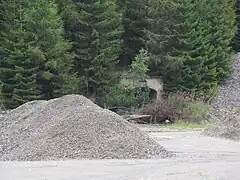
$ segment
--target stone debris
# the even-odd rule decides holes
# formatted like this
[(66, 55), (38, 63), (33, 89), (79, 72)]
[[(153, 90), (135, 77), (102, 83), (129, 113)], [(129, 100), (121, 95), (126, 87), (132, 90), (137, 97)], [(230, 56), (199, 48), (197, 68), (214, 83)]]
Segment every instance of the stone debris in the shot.
[(232, 68), (233, 71), (230, 77), (226, 79), (224, 84), (220, 86), (219, 90), (218, 91), (217, 98), (214, 99), (211, 105), (215, 108), (220, 109), (227, 109), (232, 110), (230, 109), (240, 107), (240, 52), (233, 57)]
[(220, 137), (235, 140), (240, 140), (240, 112), (239, 114), (240, 106), (240, 53), (239, 53), (235, 55), (233, 59), (232, 66), (233, 71), (230, 77), (225, 80), (224, 84), (219, 87), (218, 93), (215, 99), (212, 101), (211, 106), (212, 106), (211, 113), (211, 118), (214, 122), (214, 124), (204, 130), (203, 134), (214, 137)]
[(29, 102), (11, 111), (6, 115), (2, 119), (0, 123), (0, 160), (12, 160), (29, 161), (52, 160), (77, 159), (143, 159), (156, 157), (163, 158), (172, 157), (174, 153), (167, 151), (153, 139), (133, 125), (125, 120), (120, 116), (113, 112), (101, 108), (85, 97), (80, 95), (67, 95), (62, 97), (47, 101), (35, 101)]
[(233, 140), (238, 141), (240, 141), (240, 114), (239, 110), (235, 109), (234, 109), (230, 111), (227, 109), (221, 109), (217, 111), (215, 111), (215, 123), (204, 130), (203, 133), (205, 135), (213, 137), (219, 137)]

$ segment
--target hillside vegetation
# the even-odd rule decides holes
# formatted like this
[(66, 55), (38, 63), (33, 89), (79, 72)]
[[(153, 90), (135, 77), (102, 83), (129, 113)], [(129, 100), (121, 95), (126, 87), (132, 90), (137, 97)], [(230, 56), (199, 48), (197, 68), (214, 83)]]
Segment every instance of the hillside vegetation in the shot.
[(81, 94), (90, 97), (94, 97), (97, 103), (103, 106), (110, 106), (114, 104), (138, 107), (149, 101), (149, 91), (145, 89), (134, 89), (130, 87), (122, 87), (117, 79), (127, 72), (128, 77), (141, 81), (151, 75), (163, 77), (165, 93), (184, 92), (192, 93), (195, 97), (204, 96), (204, 100), (208, 100), (223, 80), (231, 74), (231, 63), (234, 50), (239, 51), (239, 36), (237, 32), (239, 21), (239, 3), (232, 0), (204, 0), (200, 1), (194, 0), (121, 0), (116, 2), (111, 0), (35, 0), (27, 1), (17, 0), (13, 1), (1, 0), (0, 7), (0, 68), (1, 102), (7, 108), (14, 108), (28, 101), (41, 99), (47, 100), (71, 93)]

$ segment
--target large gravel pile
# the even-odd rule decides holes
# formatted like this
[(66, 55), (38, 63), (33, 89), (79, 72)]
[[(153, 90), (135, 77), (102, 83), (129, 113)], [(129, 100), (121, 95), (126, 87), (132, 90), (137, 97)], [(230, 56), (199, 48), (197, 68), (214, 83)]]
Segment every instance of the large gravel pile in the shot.
[(105, 158), (109, 159), (114, 158), (122, 159), (129, 158), (133, 158), (170, 157), (172, 153), (168, 152), (156, 142), (133, 125), (123, 119), (118, 115), (110, 111), (101, 108), (83, 96), (77, 95), (69, 95), (48, 101), (35, 101), (27, 103), (13, 110), (4, 117), (0, 124), (0, 160), (21, 160), (25, 161), (42, 160), (80, 159), (86, 159)]
[(214, 101), (213, 99), (212, 106), (215, 108), (220, 108), (231, 109), (235, 107), (240, 107), (240, 52), (233, 57), (233, 61), (232, 65), (233, 71), (232, 75), (225, 81), (225, 84), (220, 87), (219, 90), (217, 97)]

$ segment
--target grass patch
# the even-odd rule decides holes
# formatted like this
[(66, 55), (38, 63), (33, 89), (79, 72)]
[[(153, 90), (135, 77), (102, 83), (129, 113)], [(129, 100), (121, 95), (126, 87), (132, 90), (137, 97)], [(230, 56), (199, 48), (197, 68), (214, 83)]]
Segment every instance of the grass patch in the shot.
[(160, 127), (174, 128), (178, 129), (176, 128), (185, 129), (202, 129), (207, 127), (211, 124), (207, 123), (199, 123), (187, 122), (180, 120), (176, 121), (174, 124), (164, 125), (160, 125)]
[(167, 132), (171, 132), (188, 131), (200, 131), (210, 126), (212, 124), (208, 123), (195, 123), (182, 121), (178, 120), (180, 121), (177, 121), (173, 124), (161, 125), (155, 125), (153, 130), (144, 131), (148, 133)]

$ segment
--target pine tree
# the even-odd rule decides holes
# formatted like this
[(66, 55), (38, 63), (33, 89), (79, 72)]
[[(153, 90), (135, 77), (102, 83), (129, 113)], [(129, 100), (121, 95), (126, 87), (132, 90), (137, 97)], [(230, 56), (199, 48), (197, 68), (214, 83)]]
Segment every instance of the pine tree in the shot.
[(122, 54), (121, 61), (122, 59), (124, 65), (129, 65), (136, 55), (139, 53), (140, 49), (145, 48), (145, 44), (144, 42), (145, 38), (144, 33), (144, 29), (147, 28), (148, 24), (148, 19), (147, 14), (149, 1), (147, 0), (125, 0), (125, 5), (122, 11), (123, 11), (123, 19), (124, 31), (123, 35), (124, 47), (124, 53)]
[(63, 39), (63, 25), (61, 20), (57, 13), (57, 6), (50, 0), (43, 0), (21, 1), (16, 0), (14, 1), (3, 1), (0, 6), (1, 12), (0, 12), (3, 17), (1, 24), (3, 25), (3, 29), (1, 29), (1, 36), (0, 53), (2, 56), (0, 63), (0, 80), (3, 85), (3, 95), (5, 103), (8, 108), (13, 108), (23, 103), (31, 100), (43, 98), (47, 99), (59, 96), (65, 92), (66, 82), (66, 77), (69, 81), (69, 72), (71, 62), (71, 58), (68, 52), (70, 45), (68, 42)]
[[(162, 75), (166, 86), (166, 89), (171, 91), (180, 90), (195, 92), (202, 92), (207, 93), (217, 86), (217, 85), (230, 71), (229, 66), (231, 54), (231, 49), (229, 47), (234, 30), (234, 14), (229, 11), (233, 9), (231, 7), (226, 7), (226, 3), (221, 0), (215, 0), (218, 2), (210, 2), (206, 0), (201, 1), (183, 0), (174, 0), (170, 2), (169, 0), (156, 0), (152, 5), (150, 13), (151, 13), (151, 21), (152, 27), (146, 32), (148, 39), (148, 45), (150, 53), (152, 53), (151, 62), (152, 66), (151, 69), (159, 72), (158, 75)], [(224, 14), (219, 13), (220, 8), (226, 13)], [(226, 29), (230, 29), (230, 33), (227, 33)], [(223, 21), (227, 18), (228, 22)]]
[(32, 0), (29, 8), (24, 11), (25, 13), (26, 31), (29, 32), (29, 39), (27, 39), (31, 42), (31, 54), (36, 60), (37, 58), (38, 66), (37, 83), (42, 95), (44, 99), (48, 99), (60, 96), (65, 93), (65, 88), (68, 83), (69, 79), (75, 80), (70, 71), (72, 68), (72, 56), (69, 52), (71, 48), (71, 44), (64, 39), (64, 32), (63, 23), (58, 13), (58, 9), (56, 4), (51, 0)]
[(121, 52), (121, 48), (122, 44), (121, 39), (122, 30), (121, 19), (121, 14), (117, 10), (116, 4), (113, 1), (107, 0), (102, 1), (98, 0), (89, 1), (85, 0), (75, 0), (73, 5), (71, 2), (58, 2), (61, 3), (70, 9), (71, 9), (71, 13), (67, 12), (62, 9), (62, 13), (66, 20), (65, 27), (67, 35), (66, 35), (73, 43), (73, 50), (75, 54), (75, 69), (78, 74), (82, 80), (82, 91), (85, 93), (91, 93), (96, 92), (99, 88), (107, 83), (112, 77), (109, 71), (113, 71), (115, 66), (119, 61), (119, 56)]
[(116, 0), (117, 9), (122, 12), (123, 11), (125, 6), (126, 0), (118, 0), (117, 2)]
[(17, 106), (30, 100), (37, 99), (39, 98), (39, 94), (37, 90), (36, 91), (35, 74), (37, 69), (35, 66), (35, 61), (31, 57), (28, 51), (28, 47), (31, 43), (26, 40), (27, 35), (25, 29), (23, 21), (24, 15), (24, 7), (28, 6), (27, 1), (26, 3), (14, 1), (2, 1), (0, 5), (1, 23), (2, 28), (0, 31), (0, 52), (1, 56), (0, 63), (0, 82), (2, 86), (2, 91), (3, 101), (4, 105), (8, 108), (14, 108)]
[(237, 28), (237, 32), (233, 40), (233, 47), (236, 53), (240, 52), (240, 0), (236, 0), (235, 4), (236, 20)]
[[(215, 2), (209, 1), (206, 2), (206, 6), (208, 7), (208, 13), (206, 13), (208, 21), (213, 25), (209, 26), (209, 30), (212, 35), (211, 40), (212, 44), (214, 44), (214, 51), (216, 54), (216, 59), (215, 57), (217, 72), (218, 73), (217, 77), (220, 82), (230, 75), (231, 71), (232, 63), (233, 52), (234, 53), (232, 46), (232, 40), (237, 32), (236, 21), (235, 4), (235, 0), (215, 0)], [(215, 8), (210, 8), (210, 7), (214, 7)]]

